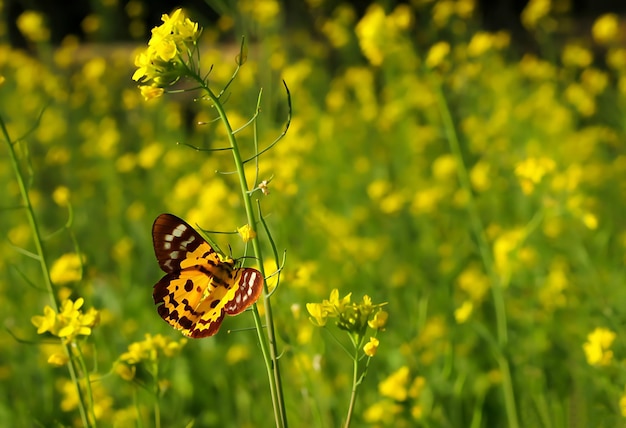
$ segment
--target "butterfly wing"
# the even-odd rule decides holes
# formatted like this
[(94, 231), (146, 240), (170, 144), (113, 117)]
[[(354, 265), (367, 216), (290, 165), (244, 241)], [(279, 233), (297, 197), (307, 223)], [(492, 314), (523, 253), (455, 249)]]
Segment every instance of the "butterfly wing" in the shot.
[[(194, 262), (188, 259), (192, 258), (196, 260), (205, 256), (207, 257), (215, 252), (202, 236), (183, 220), (171, 214), (164, 213), (158, 216), (154, 222), (152, 232), (154, 249), (160, 268), (167, 273), (177, 271), (182, 269), (181, 263), (187, 261)], [(199, 247), (202, 247), (200, 251), (197, 251)]]
[(240, 313), (253, 304), (258, 299), (263, 288), (263, 281), (261, 273), (258, 270), (250, 268), (240, 268), (236, 270), (235, 283), (237, 286), (234, 297), (229, 302), (225, 304), (225, 310), (228, 315), (235, 315)]
[(153, 227), (153, 241), (156, 255), (159, 265), (167, 274), (154, 286), (153, 298), (159, 314), (164, 320), (187, 336), (198, 338), (214, 335), (219, 329), (225, 314), (235, 315), (243, 311), (257, 300), (262, 289), (263, 281), (261, 273), (254, 268), (235, 268), (233, 260), (221, 257), (194, 229), (181, 219), (171, 214), (161, 214), (155, 221)]

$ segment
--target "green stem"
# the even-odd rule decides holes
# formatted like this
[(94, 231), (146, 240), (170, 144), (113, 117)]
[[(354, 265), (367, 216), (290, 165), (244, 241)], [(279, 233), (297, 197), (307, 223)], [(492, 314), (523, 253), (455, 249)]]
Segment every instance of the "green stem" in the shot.
[[(271, 396), (273, 403), (276, 427), (287, 428), (287, 418), (282, 390), (282, 385), (278, 362), (278, 356), (271, 304), (268, 296), (269, 292), (266, 281), (264, 283), (264, 304), (268, 345), (263, 334), (263, 325), (256, 304), (253, 307), (252, 311), (261, 349), (265, 362), (269, 380)], [(256, 235), (256, 222), (242, 160), (234, 133), (222, 104), (218, 98), (203, 80), (198, 80), (213, 103), (226, 129), (235, 165), (239, 179), (248, 224)], [(252, 239), (252, 246), (261, 273), (265, 277), (261, 248), (257, 236)]]
[(152, 360), (153, 365), (151, 373), (153, 377), (154, 383), (154, 393), (155, 397), (154, 406), (154, 412), (155, 428), (161, 428), (160, 407), (160, 396), (159, 375), (159, 371), (158, 360)]
[(463, 157), (455, 125), (446, 99), (443, 91), (441, 82), (433, 76), (433, 80), (438, 106), (451, 151), (457, 162), (457, 172), (460, 184), (468, 197), (467, 208), (468, 215), (473, 234), (477, 240), (481, 257), (492, 283), (491, 291), (494, 304), (496, 319), (496, 332), (498, 348), (496, 351), (498, 363), (502, 372), (503, 380), (502, 384), (509, 427), (514, 428), (519, 426), (516, 410), (514, 394), (508, 361), (502, 352), (508, 342), (508, 330), (503, 288), (501, 280), (497, 273), (485, 234), (483, 225), (472, 190), (470, 178)]
[(85, 383), (85, 388), (87, 393), (88, 405), (88, 411), (92, 418), (93, 422), (92, 426), (95, 428), (97, 425), (95, 414), (94, 405), (93, 392), (91, 386), (91, 381), (82, 350), (77, 342), (73, 342), (73, 346), (77, 351), (77, 357), (79, 361), (80, 366), (84, 375)]
[[(59, 304), (56, 297), (51, 279), (47, 261), (43, 246), (43, 242), (25, 181), (20, 168), (16, 152), (14, 146), (15, 142), (12, 141), (5, 124), (4, 120), (0, 115), (0, 126), (9, 150), (12, 165), (26, 212), (29, 224), (33, 233), (33, 237), (37, 255), (40, 265), (45, 286), (50, 298), (51, 306), (55, 312), (59, 312)], [(77, 373), (69, 346), (61, 339), (61, 343), (68, 360), (67, 367), (72, 381), (76, 388), (78, 397), (80, 415), (84, 426), (89, 428), (90, 424), (85, 407), (85, 398), (81, 390), (77, 375)]]
[(351, 422), (351, 418), (353, 413), (356, 400), (357, 391), (359, 383), (358, 366), (358, 356), (359, 348), (355, 346), (355, 352), (353, 358), (353, 379), (352, 390), (349, 405), (348, 411), (345, 423), (344, 428), (349, 428)]

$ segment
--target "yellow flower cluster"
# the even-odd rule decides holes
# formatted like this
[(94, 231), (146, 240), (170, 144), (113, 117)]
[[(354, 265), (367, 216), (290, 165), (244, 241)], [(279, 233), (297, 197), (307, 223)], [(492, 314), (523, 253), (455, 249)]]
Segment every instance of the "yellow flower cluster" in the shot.
[(177, 341), (168, 338), (160, 334), (153, 336), (147, 333), (144, 340), (130, 344), (127, 351), (120, 356), (115, 367), (117, 374), (125, 380), (131, 381), (135, 376), (136, 370), (136, 365), (145, 362), (156, 363), (161, 357), (170, 358), (177, 355), (188, 341), (184, 337)]
[(583, 343), (583, 348), (588, 364), (595, 366), (607, 366), (613, 361), (613, 351), (610, 349), (612, 344), (616, 337), (616, 334), (611, 330), (604, 328), (597, 328), (587, 336), (587, 342)]
[(409, 404), (411, 409), (411, 415), (414, 420), (420, 420), (424, 415), (425, 410), (421, 403), (423, 393), (427, 389), (426, 379), (422, 376), (411, 377), (410, 371), (408, 366), (402, 366), (379, 383), (378, 389), (382, 399), (365, 410), (364, 415), (365, 420), (369, 423), (380, 423), (391, 424), (403, 409), (402, 403)]
[(187, 18), (181, 9), (177, 9), (170, 18), (166, 13), (162, 17), (163, 25), (154, 28), (147, 49), (136, 57), (135, 64), (138, 68), (133, 75), (133, 80), (140, 82), (142, 94), (147, 99), (158, 97), (164, 92), (163, 88), (171, 85), (177, 81), (183, 76), (189, 75), (190, 65), (186, 61), (191, 61), (192, 55), (201, 32), (198, 25)]
[(64, 302), (59, 313), (56, 313), (48, 304), (44, 309), (44, 315), (33, 316), (31, 320), (33, 324), (37, 327), (37, 333), (42, 334), (48, 331), (55, 336), (62, 338), (68, 343), (72, 341), (79, 335), (86, 336), (90, 335), (93, 327), (97, 325), (99, 321), (99, 313), (96, 309), (91, 308), (86, 312), (80, 311), (84, 303), (84, 298), (79, 298), (74, 302), (68, 299)]
[[(366, 330), (368, 326), (375, 330), (383, 330), (386, 324), (388, 317), (388, 313), (381, 308), (387, 303), (377, 304), (372, 304), (371, 298), (365, 294), (361, 303), (351, 303), (351, 293), (340, 299), (338, 289), (332, 289), (329, 300), (325, 300), (321, 303), (307, 303), (306, 307), (314, 323), (319, 326), (325, 326), (327, 322), (328, 318), (337, 318), (336, 324), (340, 329), (344, 330), (353, 335), (354, 343), (361, 344)], [(365, 354), (371, 357), (376, 354), (379, 344), (379, 340), (372, 336), (367, 344), (364, 345), (363, 350)]]

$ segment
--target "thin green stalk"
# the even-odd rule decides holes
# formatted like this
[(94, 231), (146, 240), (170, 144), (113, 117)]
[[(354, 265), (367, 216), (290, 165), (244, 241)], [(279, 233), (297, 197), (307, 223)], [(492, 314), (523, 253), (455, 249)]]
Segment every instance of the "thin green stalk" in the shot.
[[(0, 115), (0, 126), (9, 150), (12, 165), (26, 212), (28, 221), (32, 231), (37, 257), (39, 261), (45, 286), (50, 298), (51, 306), (58, 314), (59, 307), (51, 279), (47, 261), (43, 246), (43, 242), (37, 221), (34, 212), (26, 184), (22, 175), (17, 156), (14, 147), (15, 142), (11, 138), (6, 127), (4, 120)], [(85, 427), (91, 426), (87, 414), (84, 401), (85, 399), (80, 387), (77, 376), (77, 371), (71, 353), (69, 346), (61, 340), (61, 344), (68, 359), (67, 367), (72, 381), (76, 387), (81, 418)]]
[(155, 397), (154, 406), (154, 410), (155, 428), (161, 428), (160, 405), (160, 400), (159, 377), (159, 373), (158, 360), (153, 360), (153, 369), (151, 372), (153, 377), (154, 383), (154, 393)]
[[(282, 385), (278, 362), (278, 356), (271, 304), (268, 297), (269, 291), (264, 281), (264, 302), (268, 345), (263, 334), (263, 326), (256, 305), (253, 305), (253, 314), (260, 345), (265, 362), (270, 384), (270, 390), (273, 403), (276, 427), (287, 428), (287, 418), (282, 390)], [(215, 107), (226, 129), (235, 165), (239, 179), (248, 225), (256, 233), (256, 222), (242, 160), (234, 133), (224, 109), (219, 99), (203, 80), (198, 80)], [(265, 277), (262, 254), (258, 238), (255, 236), (252, 240), (253, 251), (258, 263), (261, 274)]]
[(353, 356), (353, 380), (352, 389), (348, 411), (344, 428), (349, 428), (351, 422), (351, 418), (353, 413), (356, 400), (357, 391), (359, 383), (360, 383), (358, 371), (358, 367), (359, 359), (358, 360), (359, 347), (355, 347), (355, 352)]
[(503, 375), (503, 381), (502, 385), (509, 428), (515, 428), (519, 426), (512, 383), (508, 361), (502, 352), (508, 342), (508, 332), (506, 312), (502, 285), (495, 268), (493, 260), (485, 234), (483, 225), (473, 194), (469, 175), (463, 158), (455, 125), (439, 79), (433, 76), (433, 81), (440, 113), (450, 149), (457, 162), (457, 172), (460, 184), (468, 196), (467, 209), (471, 227), (474, 235), (477, 240), (481, 257), (493, 284), (491, 290), (495, 308), (497, 341), (499, 349), (496, 350), (498, 363)]
[(74, 342), (73, 346), (77, 351), (77, 357), (79, 361), (80, 366), (84, 374), (85, 384), (85, 388), (87, 393), (88, 405), (88, 410), (93, 420), (93, 427), (96, 428), (97, 424), (95, 413), (95, 409), (93, 396), (93, 392), (91, 386), (91, 380), (89, 376), (83, 353), (78, 343)]

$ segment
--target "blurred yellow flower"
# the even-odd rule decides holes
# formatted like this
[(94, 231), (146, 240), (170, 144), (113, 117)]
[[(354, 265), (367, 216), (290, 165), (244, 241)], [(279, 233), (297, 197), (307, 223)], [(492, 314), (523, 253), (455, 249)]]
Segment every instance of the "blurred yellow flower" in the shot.
[(467, 48), (467, 52), (470, 57), (477, 57), (483, 54), (492, 48), (493, 44), (492, 39), (492, 35), (488, 33), (484, 32), (477, 32), (472, 38)]
[(595, 95), (601, 94), (607, 87), (609, 83), (609, 77), (606, 72), (601, 71), (595, 68), (587, 68), (582, 72), (581, 77), (581, 81), (584, 88), (592, 94)]
[[(153, 362), (157, 362), (160, 358), (165, 357), (169, 358), (178, 355), (187, 342), (186, 337), (176, 341), (159, 334), (154, 336), (146, 333), (144, 341), (134, 342), (129, 345), (127, 351), (118, 358), (118, 363), (123, 363), (129, 366), (135, 365), (144, 361)], [(117, 372), (123, 378), (130, 373), (124, 368), (120, 368)]]
[(356, 26), (355, 31), (358, 37), (360, 47), (366, 57), (372, 65), (377, 66), (382, 64), (384, 56), (384, 46), (383, 42), (386, 29), (386, 16), (383, 7), (377, 4), (373, 4), (368, 7), (366, 13)]
[(69, 253), (63, 255), (53, 263), (50, 272), (50, 278), (55, 285), (64, 284), (81, 280), (82, 276), (83, 266), (85, 259), (84, 255), (81, 256), (75, 253)]
[(592, 35), (595, 41), (600, 44), (608, 44), (616, 40), (619, 32), (619, 23), (618, 16), (613, 13), (608, 13), (597, 18), (592, 27)]
[(490, 286), (490, 280), (477, 265), (472, 264), (462, 271), (458, 277), (457, 280), (458, 287), (468, 295), (473, 302), (481, 302), (483, 299)]
[(386, 426), (392, 426), (398, 414), (403, 410), (402, 406), (390, 400), (383, 400), (373, 404), (364, 411), (363, 417), (366, 422), (371, 424), (382, 423)]
[(454, 311), (454, 315), (455, 319), (458, 324), (462, 324), (466, 322), (472, 314), (473, 310), (473, 305), (472, 301), (466, 300), (463, 304)]
[(496, 268), (499, 274), (505, 278), (509, 277), (513, 270), (517, 265), (518, 259), (516, 256), (517, 251), (519, 250), (522, 243), (526, 238), (526, 231), (520, 228), (504, 232), (495, 240), (493, 247), (493, 252), (495, 260)]
[(565, 89), (565, 97), (578, 111), (583, 116), (590, 116), (594, 114), (596, 110), (596, 105), (594, 97), (581, 85), (577, 83), (572, 83)]
[(155, 165), (162, 155), (164, 150), (163, 144), (159, 143), (151, 143), (143, 147), (137, 156), (137, 162), (139, 166), (145, 169), (149, 169), (155, 166)]
[(608, 366), (612, 361), (613, 357), (613, 353), (610, 349), (612, 344), (616, 337), (616, 334), (609, 329), (598, 327), (587, 336), (587, 342), (583, 343), (583, 348), (588, 364), (595, 366)]
[(539, 22), (544, 18), (549, 15), (551, 8), (551, 0), (530, 0), (526, 5), (522, 12), (521, 17), (522, 22), (524, 26), (528, 29), (533, 29), (537, 27)]
[(591, 230), (596, 230), (598, 226), (598, 220), (596, 216), (593, 214), (588, 212), (583, 214), (582, 220), (586, 227)]
[(566, 306), (567, 300), (565, 293), (569, 283), (567, 275), (567, 263), (557, 260), (552, 262), (545, 282), (540, 289), (538, 296), (542, 306), (548, 310), (552, 310), (556, 308)]
[(163, 88), (161, 88), (154, 86), (140, 86), (140, 90), (141, 94), (144, 98), (146, 101), (157, 98), (163, 95), (165, 91)]
[(128, 381), (132, 381), (136, 374), (136, 365), (129, 365), (122, 363), (118, 361), (114, 365), (113, 371), (124, 380)]
[(49, 357), (47, 361), (50, 365), (58, 367), (64, 366), (69, 361), (69, 357), (65, 354), (59, 353), (54, 353), (49, 356)]
[(445, 154), (438, 157), (433, 161), (432, 168), (433, 176), (438, 180), (444, 181), (445, 180), (456, 179), (457, 175), (457, 163), (456, 159), (453, 155), (449, 154)]
[(58, 186), (53, 192), (52, 197), (55, 203), (60, 206), (66, 206), (68, 203), (70, 195), (70, 192), (68, 188), (64, 186)]
[(45, 18), (43, 14), (31, 10), (27, 10), (18, 17), (16, 23), (19, 30), (27, 39), (33, 42), (44, 42), (49, 40), (50, 34), (45, 22)]
[(440, 28), (445, 27), (448, 23), (450, 19), (456, 13), (455, 6), (456, 1), (444, 0), (439, 0), (434, 3), (432, 10), (432, 16), (434, 24)]
[(230, 365), (234, 365), (242, 361), (249, 359), (250, 355), (250, 350), (248, 346), (243, 344), (234, 344), (228, 348), (225, 358), (226, 362)]
[(407, 400), (408, 392), (407, 386), (409, 381), (409, 370), (408, 366), (403, 366), (394, 372), (381, 382), (379, 384), (378, 388), (380, 394), (384, 397), (392, 398), (393, 400), (401, 402)]
[(582, 68), (586, 68), (592, 63), (593, 59), (593, 54), (587, 49), (577, 44), (569, 43), (563, 49), (561, 56), (562, 61), (565, 66), (569, 66)]
[(555, 170), (556, 164), (554, 160), (547, 157), (536, 158), (528, 158), (517, 163), (515, 170), (515, 174), (520, 180), (520, 184), (524, 193), (529, 195), (533, 191), (535, 186), (541, 182), (544, 176)]
[(491, 187), (492, 178), (491, 171), (491, 166), (488, 162), (481, 160), (474, 165), (470, 171), (470, 181), (473, 187), (476, 191), (483, 192), (487, 190)]
[(273, 0), (266, 0), (262, 1), (252, 0), (240, 0), (237, 5), (239, 11), (250, 15), (255, 22), (264, 26), (267, 26), (273, 23), (275, 19), (279, 16), (281, 10), (279, 1)]
[(426, 65), (430, 68), (435, 68), (441, 65), (450, 52), (450, 45), (446, 42), (441, 41), (434, 44), (429, 50), (426, 59)]
[(363, 348), (364, 354), (370, 357), (376, 356), (375, 355), (379, 346), (379, 340), (374, 337), (370, 337), (370, 341), (366, 343)]
[(623, 71), (626, 67), (626, 49), (622, 48), (612, 48), (607, 51), (606, 56), (606, 62), (609, 67), (615, 70), (619, 70)]

